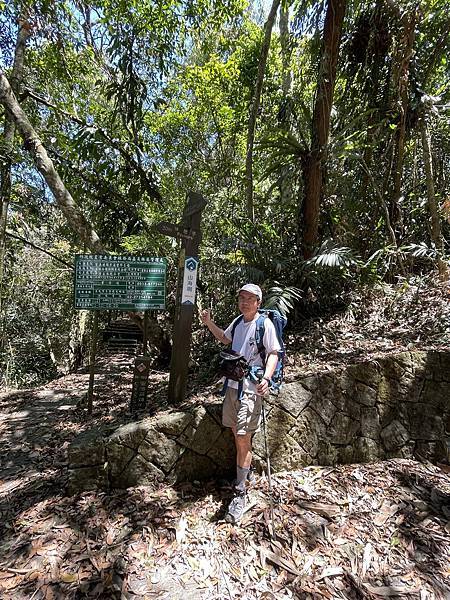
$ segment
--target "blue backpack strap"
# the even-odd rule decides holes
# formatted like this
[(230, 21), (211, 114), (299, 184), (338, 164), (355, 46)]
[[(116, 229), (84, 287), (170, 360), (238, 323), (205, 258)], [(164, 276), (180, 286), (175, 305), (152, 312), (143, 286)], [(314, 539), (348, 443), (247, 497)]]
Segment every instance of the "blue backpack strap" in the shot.
[[(243, 319), (243, 315), (240, 315), (233, 323), (231, 331), (232, 341), (233, 341), (235, 331), (237, 326)], [(223, 385), (221, 392), (221, 395), (225, 395), (228, 387), (228, 378), (226, 378)], [(243, 384), (239, 382), (238, 391), (238, 398), (240, 399), (242, 395)]]
[(259, 355), (260, 355), (263, 365), (265, 365), (266, 359), (266, 351), (264, 346), (265, 322), (267, 315), (261, 313), (258, 318), (256, 324), (255, 338)]
[(221, 395), (225, 396), (227, 388), (228, 388), (228, 378), (225, 378), (223, 386), (220, 393)]

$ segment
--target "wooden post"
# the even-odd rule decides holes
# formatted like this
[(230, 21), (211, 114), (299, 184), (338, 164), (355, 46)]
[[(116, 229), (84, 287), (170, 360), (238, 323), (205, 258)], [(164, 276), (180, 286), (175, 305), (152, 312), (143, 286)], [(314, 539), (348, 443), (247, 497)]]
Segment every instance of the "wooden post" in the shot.
[(94, 315), (92, 336), (90, 352), (90, 373), (88, 393), (87, 401), (88, 405), (88, 414), (92, 414), (93, 406), (93, 392), (94, 386), (95, 364), (97, 346), (98, 328), (98, 311), (94, 311)]
[(144, 310), (143, 331), (143, 357), (147, 357), (148, 353), (147, 351), (148, 341), (147, 336), (148, 338), (148, 311)]
[(130, 412), (134, 413), (139, 410), (145, 410), (147, 402), (148, 384), (150, 365), (150, 358), (143, 356), (136, 356), (134, 363), (134, 368), (132, 390), (130, 405)]
[(184, 400), (186, 390), (192, 333), (192, 325), (195, 303), (182, 304), (183, 279), (185, 272), (185, 262), (188, 257), (197, 257), (201, 238), (200, 227), (202, 211), (206, 205), (206, 201), (200, 193), (189, 192), (182, 220), (184, 235), (180, 236), (182, 240), (182, 246), (180, 256), (178, 280), (177, 301), (174, 326), (173, 343), (168, 395), (170, 404), (178, 404)]

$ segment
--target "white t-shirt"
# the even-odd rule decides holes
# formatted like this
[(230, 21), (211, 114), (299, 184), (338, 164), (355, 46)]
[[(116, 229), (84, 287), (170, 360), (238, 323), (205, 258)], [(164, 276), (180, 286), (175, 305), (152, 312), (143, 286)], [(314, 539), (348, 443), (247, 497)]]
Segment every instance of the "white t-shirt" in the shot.
[[(232, 331), (235, 321), (242, 317), (242, 315), (233, 320), (233, 321), (224, 332), (225, 337), (232, 340), (232, 349), (246, 358), (250, 366), (264, 366), (257, 348), (256, 337), (256, 323), (261, 313), (256, 313), (254, 320), (245, 323), (243, 318), (237, 325), (233, 337)], [(269, 317), (264, 320), (264, 332), (263, 343), (266, 353), (266, 357), (273, 352), (282, 350), (276, 334), (275, 328)], [(245, 377), (243, 387), (244, 391), (256, 392), (256, 386)], [(238, 382), (229, 379), (228, 385), (233, 388), (238, 388)]]

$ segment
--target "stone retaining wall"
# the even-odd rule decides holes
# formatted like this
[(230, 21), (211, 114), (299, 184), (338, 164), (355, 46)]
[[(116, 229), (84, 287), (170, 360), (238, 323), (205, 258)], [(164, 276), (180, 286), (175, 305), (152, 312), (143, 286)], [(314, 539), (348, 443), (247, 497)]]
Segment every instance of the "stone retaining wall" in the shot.
[[(395, 457), (425, 457), (432, 460), (442, 459), (446, 446), (446, 431), (450, 434), (450, 352), (403, 352), (328, 372), (307, 376), (286, 384), (279, 396), (267, 398), (267, 430), (272, 469), (276, 471), (297, 469), (307, 465), (329, 465), (340, 463), (365, 462)], [(69, 450), (70, 487), (72, 491), (96, 488), (125, 487), (165, 480), (170, 482), (228, 476), (234, 470), (235, 456), (231, 432), (221, 426), (221, 403), (219, 398), (217, 402), (195, 407), (186, 412), (172, 411), (120, 427), (114, 431), (94, 430), (82, 434), (75, 439)], [(254, 460), (258, 468), (264, 468), (264, 445), (261, 433), (254, 440)]]

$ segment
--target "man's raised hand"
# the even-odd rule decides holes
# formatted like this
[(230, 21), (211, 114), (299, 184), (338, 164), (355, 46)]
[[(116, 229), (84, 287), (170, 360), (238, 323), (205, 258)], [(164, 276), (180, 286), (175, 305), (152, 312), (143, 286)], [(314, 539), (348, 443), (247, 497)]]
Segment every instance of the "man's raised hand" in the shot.
[(210, 321), (211, 323), (211, 312), (209, 309), (205, 309), (201, 311), (200, 316), (202, 321), (206, 326)]

